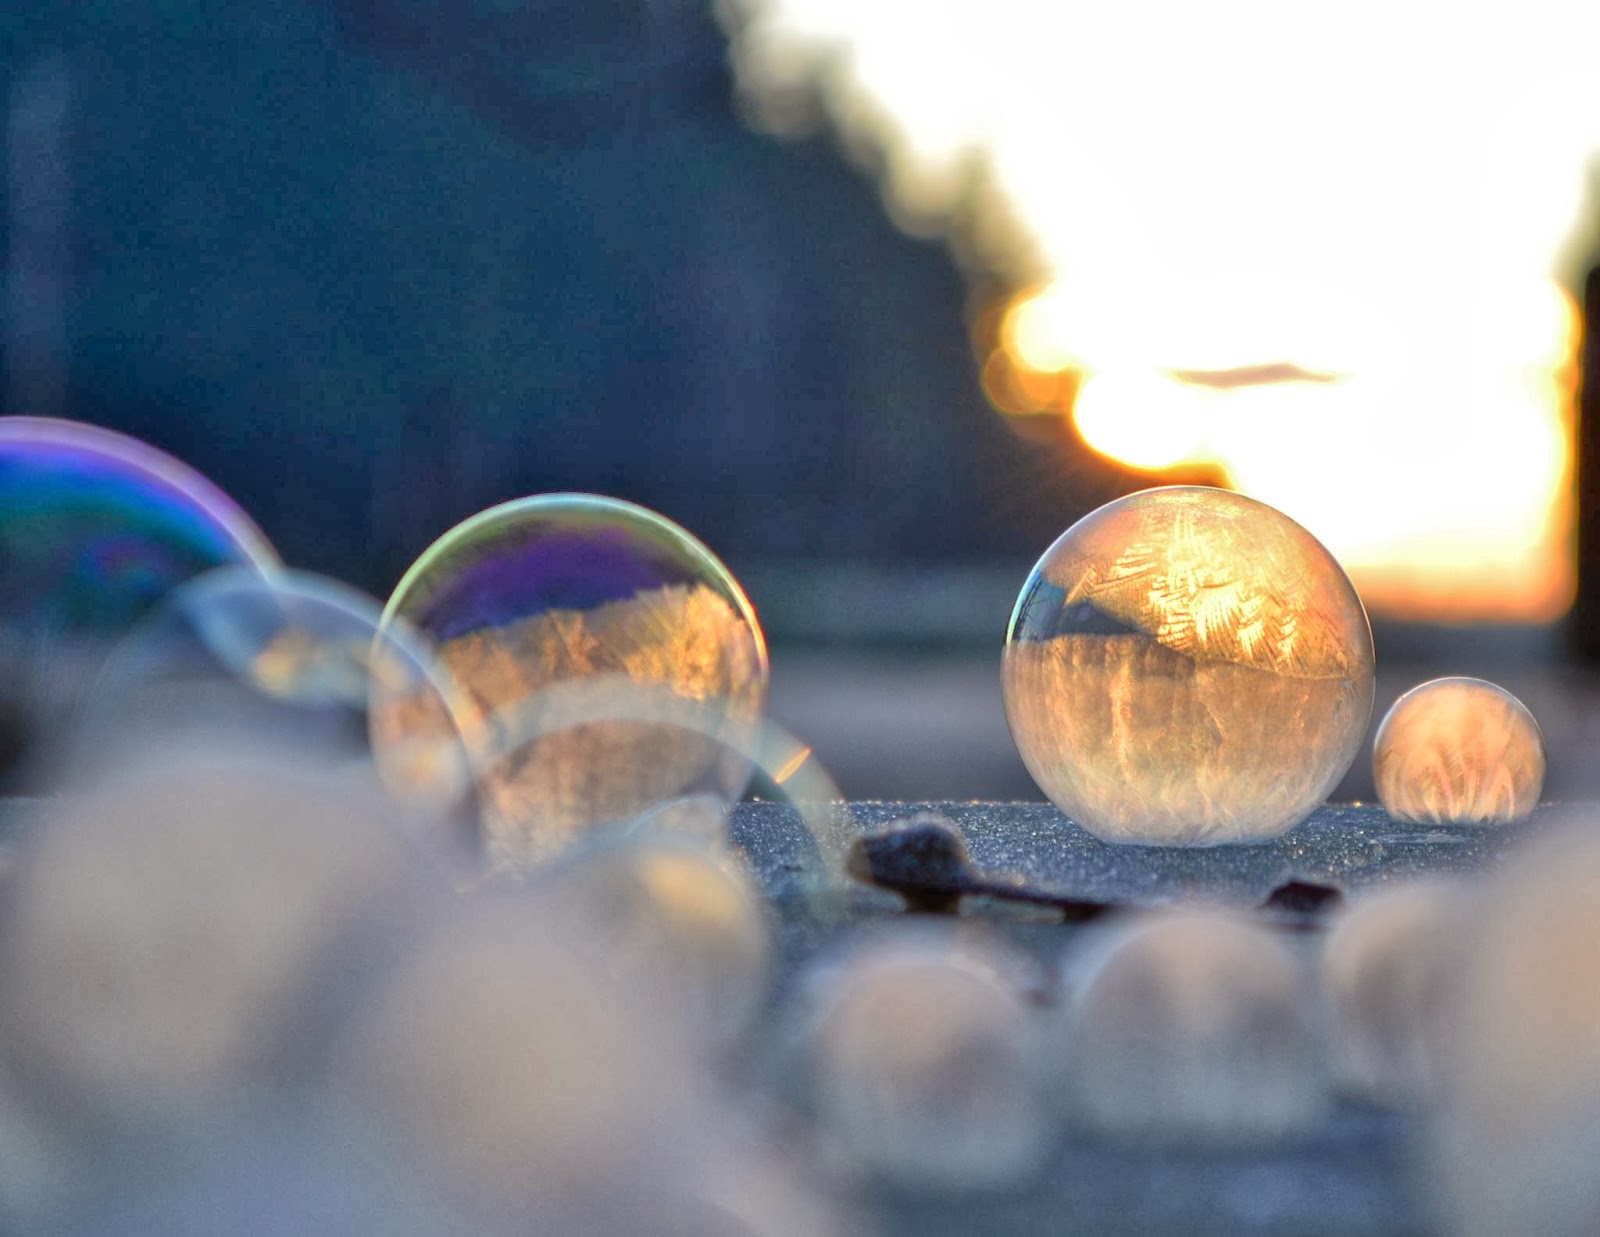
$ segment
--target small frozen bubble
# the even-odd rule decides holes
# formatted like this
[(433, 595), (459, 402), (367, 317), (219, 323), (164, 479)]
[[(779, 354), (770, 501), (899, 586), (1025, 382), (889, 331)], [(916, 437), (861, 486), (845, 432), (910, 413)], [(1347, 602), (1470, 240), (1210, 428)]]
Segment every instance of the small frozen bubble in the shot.
[(1096, 954), (1087, 960), (1058, 1032), (1054, 1051), (1071, 1105), (1086, 1124), (1116, 1138), (1141, 1142), (1201, 1141), (1216, 1146), (1268, 1141), (1309, 1128), (1324, 1113), (1326, 1100), (1302, 978), (1293, 954), (1264, 928), (1218, 911), (1181, 911), (1121, 927), (1109, 926)]
[[(543, 861), (596, 832), (623, 826), (669, 802), (701, 794), (736, 803), (750, 777), (749, 749), (763, 708), (768, 674), (764, 641), (752, 609), (733, 576), (699, 541), (664, 517), (628, 502), (584, 494), (551, 494), (514, 501), (480, 513), (448, 532), (417, 560), (391, 596), (384, 616), (410, 623), (435, 643), (479, 787), (490, 866), (517, 868)], [(379, 711), (384, 743), (434, 723), (401, 694)]]
[(1374, 773), (1378, 796), (1386, 811), (1397, 820), (1422, 823), (1499, 824), (1526, 818), (1538, 804), (1547, 765), (1542, 733), (1530, 712), (1517, 698), (1495, 684), (1471, 677), (1450, 677), (1425, 682), (1401, 696), (1382, 720), (1374, 742)]
[(1326, 549), (1299, 525), (1263, 503), (1230, 492), (1197, 486), (1142, 491), (1103, 506), (1071, 527), (1045, 552), (1024, 584), (1008, 627), (1001, 675), (1006, 712), (1019, 752), (1038, 785), (1063, 812), (1107, 842), (1201, 845), (1257, 840), (1285, 832), (1319, 806), (1352, 763), (1365, 737), (1373, 694), (1373, 644), (1366, 613), (1347, 576)]
[(656, 1126), (697, 1119), (701, 1080), (687, 1047), (688, 1027), (619, 987), (590, 952), (580, 929), (535, 904), (485, 895), (471, 903), (386, 976), (342, 1037), (336, 1073), (346, 1103), (393, 1138), (394, 1151), (448, 1198), (481, 1204), (486, 1214), (504, 1214), (536, 1200), (552, 1206), (614, 1178)]
[(1554, 1237), (1590, 1237), (1600, 1227), (1600, 1021), (1600, 918), (1596, 914), (1596, 891), (1600, 886), (1600, 839), (1594, 819), (1584, 819), (1574, 827), (1542, 838), (1516, 856), (1483, 895), (1465, 949), (1460, 994), (1444, 1044), (1443, 1103), (1434, 1131), (1438, 1183), (1449, 1232), (1465, 1237), (1485, 1237), (1512, 1232)]
[(1334, 921), (1323, 948), (1320, 982), (1329, 1007), (1335, 1061), (1342, 1081), (1361, 1095), (1387, 1103), (1410, 1104), (1432, 1099), (1438, 1086), (1438, 1053), (1452, 1006), (1459, 947), (1472, 895), (1461, 887), (1430, 880), (1391, 887), (1358, 899)]
[(572, 927), (595, 967), (637, 995), (648, 993), (652, 1008), (677, 1011), (716, 1054), (733, 1049), (751, 1021), (765, 989), (771, 944), (768, 923), (753, 879), (734, 857), (659, 841), (592, 849), (558, 865), (530, 887), (528, 895)]
[(339, 780), (263, 763), (197, 761), (151, 770), (49, 803), (27, 831), (8, 892), (6, 930), (0, 937), (0, 1024), (5, 1052), (43, 1110), (64, 1121), (111, 1122), (195, 1111), (233, 1102), (248, 1092), (294, 1085), (300, 1063), (316, 1053), (321, 1001), (341, 998), (321, 985), (346, 966), (356, 968), (382, 934), (413, 915), (431, 887), (418, 861), (391, 829), (382, 799)]
[(165, 595), (186, 580), (217, 565), (234, 564), (260, 571), (277, 567), (277, 554), (247, 516), (220, 490), (191, 469), (145, 443), (96, 426), (48, 418), (0, 417), (0, 677), (5, 684), (5, 725), (30, 739), (68, 717), (97, 671), (100, 657)]
[(1038, 1167), (1045, 1153), (1046, 1125), (1038, 1095), (1034, 1034), (1027, 1008), (1002, 959), (991, 966), (970, 942), (959, 946), (946, 935), (908, 931), (879, 938), (819, 978), (803, 1044), (818, 1122), (844, 1163), (910, 1186), (956, 1191), (995, 1188), (1015, 1181)]

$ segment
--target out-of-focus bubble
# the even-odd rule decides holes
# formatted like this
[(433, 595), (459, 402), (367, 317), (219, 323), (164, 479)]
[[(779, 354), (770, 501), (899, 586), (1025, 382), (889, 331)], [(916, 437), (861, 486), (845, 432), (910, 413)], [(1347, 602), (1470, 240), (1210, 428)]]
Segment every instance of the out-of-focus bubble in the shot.
[[(809, 893), (830, 896), (846, 883), (849, 842), (856, 835), (849, 806), (811, 748), (771, 721), (763, 718), (747, 734), (729, 736), (721, 707), (697, 707), (669, 696), (664, 688), (642, 688), (626, 698), (585, 699), (576, 694), (507, 715), (500, 729), (506, 746), (512, 753), (575, 729), (603, 724), (669, 729), (727, 752), (763, 777), (759, 797), (783, 799), (796, 814), (811, 848), (805, 855), (796, 855)], [(615, 829), (590, 831), (589, 844), (605, 844), (621, 838), (695, 844), (716, 852), (724, 846), (732, 805), (719, 793), (702, 793), (662, 801)], [(519, 868), (502, 857), (489, 874), (517, 873)]]
[(646, 843), (592, 850), (554, 869), (529, 892), (582, 939), (592, 964), (634, 994), (648, 994), (652, 1010), (678, 1010), (698, 1039), (720, 1053), (731, 1049), (750, 1024), (763, 993), (769, 961), (770, 933), (756, 886), (736, 859), (672, 844)]
[(1454, 995), (1455, 965), (1470, 894), (1461, 887), (1430, 881), (1401, 885), (1360, 898), (1338, 917), (1327, 937), (1321, 962), (1321, 982), (1330, 1010), (1335, 1064), (1344, 1083), (1363, 1095), (1383, 1102), (1406, 1104), (1432, 1099), (1438, 1084), (1438, 1053)]
[[(764, 640), (749, 603), (732, 575), (702, 544), (669, 520), (634, 504), (591, 495), (553, 494), (518, 500), (480, 513), (443, 535), (407, 572), (387, 604), (385, 619), (406, 620), (434, 641), (476, 774), (491, 865), (518, 867), (544, 860), (589, 834), (626, 824), (670, 801), (702, 793), (732, 804), (751, 776), (747, 750), (760, 718), (768, 676)], [(432, 711), (399, 694), (375, 711), (374, 737), (384, 745), (437, 725)], [(632, 720), (645, 699), (650, 720)]]
[(998, 1187), (1016, 1181), (1040, 1165), (1045, 1151), (1046, 1123), (1040, 1102), (1033, 1031), (1020, 989), (1003, 959), (987, 960), (984, 950), (939, 934), (905, 931), (875, 940), (815, 979), (803, 1039), (817, 1120), (845, 1166), (913, 1186), (958, 1191)]
[(1600, 917), (1596, 913), (1596, 890), (1600, 888), (1600, 838), (1591, 812), (1574, 827), (1543, 839), (1514, 859), (1483, 896), (1465, 943), (1460, 993), (1444, 1043), (1443, 1102), (1434, 1131), (1439, 1183), (1448, 1232), (1471, 1237), (1527, 1232), (1547, 1237), (1589, 1237), (1600, 1226), (1600, 1020)]
[(95, 1170), (92, 1151), (75, 1141), (25, 1097), (15, 1077), (15, 1063), (7, 1059), (0, 1067), (0, 1222), (7, 1232), (27, 1233), (39, 1230), (40, 1223), (80, 1189), (82, 1181)]
[[(371, 770), (368, 714), (374, 700), (397, 693), (421, 700), (435, 696), (441, 717), (448, 717), (426, 644), (399, 621), (379, 626), (380, 606), (358, 590), (308, 572), (278, 571), (266, 576), (244, 567), (221, 567), (183, 583), (154, 608), (111, 652), (82, 711), (68, 758), (71, 773), (78, 778), (196, 748), (275, 751), (326, 768)], [(429, 730), (428, 741), (409, 745), (398, 738), (382, 747), (389, 783), (440, 803), (459, 797), (467, 779), (464, 751), (447, 724)]]
[(724, 1107), (710, 1124), (674, 1131), (666, 1141), (656, 1141), (630, 1171), (605, 1182), (602, 1189), (569, 1201), (555, 1215), (541, 1216), (540, 1232), (616, 1234), (643, 1237), (840, 1237), (856, 1231), (844, 1209), (830, 1194), (807, 1161), (806, 1148), (795, 1140), (776, 1138), (757, 1110)]
[(1110, 842), (1202, 844), (1253, 840), (1280, 834), (1317, 808), (1348, 768), (1364, 740), (1373, 694), (1373, 645), (1365, 610), (1340, 565), (1308, 532), (1270, 507), (1237, 494), (1199, 486), (1147, 490), (1107, 504), (1070, 527), (1043, 555), (1022, 588), (1007, 633), (1001, 679), (1008, 719), (1024, 763), (1052, 802), (1087, 829)]
[(429, 886), (415, 856), (390, 828), (383, 800), (344, 781), (269, 764), (205, 762), (163, 767), (51, 803), (29, 827), (8, 892), (6, 929), (0, 941), (0, 1041), (30, 1099), (54, 1120), (101, 1125), (193, 1112), (236, 1101), (246, 1092), (292, 1085), (299, 1067), (318, 1051), (316, 1028), (344, 988), (330, 977), (359, 972), (368, 954), (426, 904)]
[(307, 1234), (338, 1234), (342, 1237), (441, 1237), (462, 1232), (431, 1206), (432, 1201), (385, 1163), (361, 1130), (268, 1108), (249, 1108), (243, 1113), (159, 1133), (117, 1144), (116, 1154), (103, 1157), (86, 1172), (59, 1206), (21, 1230), (36, 1237), (167, 1237), (303, 1237)]
[(1217, 1146), (1267, 1141), (1311, 1127), (1323, 1113), (1327, 1094), (1319, 1071), (1306, 995), (1294, 956), (1267, 930), (1219, 912), (1189, 910), (1109, 931), (1098, 955), (1088, 961), (1070, 1003), (1054, 1049), (1071, 1106), (1088, 1126), (1122, 1140), (1159, 1143), (1194, 1140)]
[(1547, 763), (1542, 733), (1530, 712), (1517, 698), (1493, 683), (1470, 677), (1448, 677), (1424, 683), (1401, 695), (1380, 723), (1374, 743), (1374, 774), (1378, 796), (1386, 811), (1397, 820), (1430, 823), (1507, 823), (1527, 817), (1538, 804)]
[(534, 1199), (550, 1205), (613, 1179), (655, 1125), (690, 1120), (698, 1101), (698, 1080), (687, 1046), (688, 1027), (632, 999), (598, 967), (579, 928), (534, 905), (490, 896), (474, 902), (389, 975), (347, 1030), (339, 1055), (339, 1086), (349, 1105), (394, 1137), (396, 1150), (447, 1197), (478, 1201), (486, 1214), (512, 1211)]
[(223, 493), (188, 467), (140, 441), (90, 425), (44, 418), (0, 417), (0, 675), (4, 678), (7, 743), (18, 744), (57, 723), (77, 702), (108, 646), (128, 631), (152, 606), (184, 580), (217, 565), (238, 564), (264, 571), (277, 566), (277, 555), (248, 517)]

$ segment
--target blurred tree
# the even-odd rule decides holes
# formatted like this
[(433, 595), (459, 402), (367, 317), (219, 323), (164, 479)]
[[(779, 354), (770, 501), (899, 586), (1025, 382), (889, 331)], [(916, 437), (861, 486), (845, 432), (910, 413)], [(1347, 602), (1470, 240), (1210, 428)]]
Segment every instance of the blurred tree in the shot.
[(253, 512), (290, 561), (385, 593), (412, 557), (455, 520), (498, 500), (551, 489), (596, 489), (653, 505), (693, 529), (734, 564), (809, 554), (848, 559), (1026, 557), (1073, 512), (1071, 495), (1047, 492), (1037, 519), (991, 519), (985, 488), (1012, 491), (1026, 455), (983, 404), (969, 347), (961, 279), (939, 248), (896, 233), (865, 183), (823, 142), (780, 144), (744, 131), (730, 107), (721, 32), (693, 0), (328, 0), (263, 8), (240, 0), (26, 0), (0, 18), (0, 74), (12, 82), (44, 53), (62, 52), (74, 81), (66, 355), (69, 414), (144, 436), (204, 470)]

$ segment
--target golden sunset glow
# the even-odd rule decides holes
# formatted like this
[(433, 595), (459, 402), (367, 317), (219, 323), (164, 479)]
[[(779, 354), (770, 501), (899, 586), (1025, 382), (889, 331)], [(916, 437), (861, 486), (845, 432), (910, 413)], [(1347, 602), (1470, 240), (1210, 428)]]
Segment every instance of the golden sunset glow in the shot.
[[(1085, 444), (1128, 467), (1156, 472), (1181, 466), (1212, 465), (1228, 485), (1276, 506), (1313, 531), (1348, 569), (1369, 604), (1381, 612), (1461, 620), (1553, 620), (1570, 605), (1574, 584), (1569, 535), (1577, 308), (1568, 294), (1549, 281), (1532, 280), (1460, 309), (1454, 331), (1442, 336), (1460, 343), (1424, 367), (1422, 357), (1385, 359), (1363, 348), (1354, 331), (1318, 353), (1295, 347), (1290, 332), (1280, 329), (1276, 361), (1245, 367), (1231, 341), (1266, 325), (1244, 319), (1231, 333), (1224, 304), (1187, 349), (1172, 349), (1185, 364), (1162, 367), (1118, 347), (1104, 357), (1072, 340), (1073, 324), (1097, 316), (1054, 287), (1021, 294), (1007, 313), (1003, 339), (1009, 364), (1044, 375), (1068, 367), (1084, 375), (1070, 414)], [(1327, 366), (1314, 368), (1288, 358), (1315, 356)], [(1332, 366), (1341, 345), (1348, 373)]]
[(1201, 469), (1288, 512), (1330, 546), (1377, 612), (1446, 621), (1555, 619), (1572, 600), (1573, 360), (1579, 323), (1570, 294), (1597, 247), (1586, 172), (1600, 139), (1589, 60), (1600, 33), (1600, 9), (1536, 0), (1510, 11), (1442, 12), (1422, 0), (1283, 6), (1261, 0), (1113, 5), (994, 0), (980, 7), (941, 0), (918, 6), (913, 32), (904, 7), (889, 0), (723, 0), (740, 94), (756, 122), (787, 133), (831, 125), (851, 155), (878, 173), (892, 218), (917, 234), (945, 233), (966, 266), (1010, 291), (981, 378), (995, 408), (1044, 448), (1041, 423), (1064, 417), (1089, 447), (1160, 482), (1166, 469)]

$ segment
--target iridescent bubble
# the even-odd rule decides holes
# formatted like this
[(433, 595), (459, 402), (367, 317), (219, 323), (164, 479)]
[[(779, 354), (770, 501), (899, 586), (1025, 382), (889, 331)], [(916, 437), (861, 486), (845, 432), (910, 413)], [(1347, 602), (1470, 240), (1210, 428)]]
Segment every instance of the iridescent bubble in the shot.
[[(696, 539), (660, 515), (619, 500), (583, 494), (553, 494), (519, 500), (479, 513), (443, 536), (408, 570), (388, 603), (384, 619), (406, 620), (433, 640), (476, 774), (490, 864), (515, 868), (548, 858), (588, 835), (625, 824), (674, 800), (705, 794), (731, 805), (749, 781), (751, 747), (764, 702), (768, 667), (763, 637), (747, 598), (725, 567)], [(403, 695), (383, 702), (374, 733), (384, 743), (432, 729), (439, 719)]]
[[(299, 762), (344, 770), (373, 772), (368, 716), (375, 700), (400, 695), (420, 701), (435, 698), (438, 716), (449, 719), (428, 645), (399, 620), (380, 625), (380, 605), (358, 590), (310, 573), (282, 570), (265, 575), (245, 566), (215, 568), (180, 585), (146, 615), (108, 655), (71, 738), (68, 769), (75, 778), (100, 775), (121, 766), (205, 747), (242, 752), (269, 749)], [(398, 737), (381, 748), (387, 782), (426, 805), (453, 806), (467, 781), (465, 753), (449, 725), (440, 725), (409, 745)]]
[(1546, 769), (1545, 745), (1537, 722), (1519, 699), (1492, 683), (1472, 677), (1447, 677), (1426, 682), (1401, 695), (1380, 723), (1374, 743), (1374, 772), (1378, 796), (1386, 811), (1397, 820), (1425, 823), (1498, 824), (1524, 819), (1537, 807)]
[(1274, 509), (1236, 493), (1200, 487), (1174, 487), (1140, 492), (1106, 505), (1077, 522), (1046, 551), (1024, 584), (1007, 631), (1001, 685), (1011, 729), (1026, 766), (1051, 800), (1078, 823), (1107, 841), (1203, 845), (1267, 838), (1289, 829), (1323, 802), (1359, 751), (1371, 713), (1374, 647), (1364, 607), (1339, 564), (1309, 533)]
[(1042, 1163), (1047, 1127), (1039, 1097), (1036, 1046), (1030, 1015), (1008, 960), (974, 943), (943, 934), (902, 929), (869, 943), (813, 978), (812, 1008), (802, 1033), (817, 1120), (844, 1166), (923, 1188), (962, 1190), (989, 1188), (1016, 1181)]
[(23, 740), (59, 720), (77, 702), (106, 648), (179, 583), (209, 568), (232, 563), (263, 570), (277, 566), (277, 555), (256, 527), (226, 495), (185, 465), (137, 440), (90, 425), (44, 418), (0, 417), (0, 675), (5, 679), (9, 724)]
[(1287, 947), (1262, 927), (1217, 911), (1177, 912), (1112, 930), (1078, 975), (1057, 1040), (1057, 1058), (1070, 1105), (1087, 1126), (1127, 1141), (1161, 1143), (1200, 1137), (1215, 1145), (1269, 1141), (1313, 1126), (1324, 1111), (1326, 1099), (1309, 1010), (1296, 960)]

